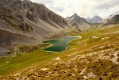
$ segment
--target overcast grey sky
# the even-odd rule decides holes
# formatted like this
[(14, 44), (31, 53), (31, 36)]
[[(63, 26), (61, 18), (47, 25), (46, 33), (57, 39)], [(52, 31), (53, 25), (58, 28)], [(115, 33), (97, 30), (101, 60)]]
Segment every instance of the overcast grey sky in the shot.
[(96, 15), (98, 15), (103, 18), (105, 18), (112, 14), (116, 12), (119, 12), (119, 0), (31, 0), (31, 1), (44, 4), (46, 6), (51, 10), (64, 17), (67, 17), (73, 15), (75, 13), (77, 13), (79, 16), (87, 18), (85, 17), (92, 17)]

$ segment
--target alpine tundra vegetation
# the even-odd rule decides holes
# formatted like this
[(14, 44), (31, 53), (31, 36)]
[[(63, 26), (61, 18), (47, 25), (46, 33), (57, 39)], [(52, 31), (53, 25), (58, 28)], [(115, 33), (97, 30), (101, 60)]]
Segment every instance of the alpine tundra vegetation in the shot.
[[(79, 0), (69, 0), (66, 5), (66, 2), (62, 0), (54, 1), (56, 0), (49, 0), (45, 1), (41, 0), (1, 0), (0, 3), (0, 80), (119, 80), (119, 16), (118, 11), (114, 11), (119, 3), (118, 1), (108, 0), (101, 1), (97, 0), (91, 0), (91, 2), (88, 0), (84, 0), (84, 2)], [(109, 11), (105, 12), (105, 7), (109, 7)], [(59, 3), (63, 5), (61, 6), (55, 5)], [(81, 8), (81, 10), (77, 11), (77, 7)], [(82, 9), (84, 4), (85, 8), (86, 9)], [(116, 13), (111, 13), (112, 10)], [(59, 16), (60, 13), (63, 17)], [(98, 3), (98, 6), (94, 5)], [(69, 6), (70, 8), (72, 10), (69, 10)], [(62, 18), (66, 16), (67, 18)], [(65, 12), (64, 10), (68, 10)], [(90, 12), (86, 12), (90, 10)], [(103, 11), (102, 13), (99, 11)], [(92, 8), (94, 11), (93, 13)], [(68, 17), (67, 16), (72, 16)]]

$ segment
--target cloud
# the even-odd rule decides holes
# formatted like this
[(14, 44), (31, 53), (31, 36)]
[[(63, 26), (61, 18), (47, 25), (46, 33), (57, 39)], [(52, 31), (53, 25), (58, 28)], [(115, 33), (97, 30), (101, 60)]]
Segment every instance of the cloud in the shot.
[(84, 17), (92, 17), (96, 15), (98, 15), (102, 17), (102, 18), (106, 18), (107, 17), (115, 12), (119, 11), (118, 6), (119, 8), (119, 0), (33, 0), (31, 1), (36, 2), (44, 4), (51, 10), (64, 17), (67, 17), (73, 15), (75, 13), (77, 13), (79, 16)]

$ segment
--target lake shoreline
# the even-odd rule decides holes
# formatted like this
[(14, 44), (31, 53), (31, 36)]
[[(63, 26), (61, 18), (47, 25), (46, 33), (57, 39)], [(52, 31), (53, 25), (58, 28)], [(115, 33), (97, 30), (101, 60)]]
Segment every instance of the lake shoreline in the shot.
[[(69, 45), (69, 43), (73, 41), (74, 40), (82, 38), (82, 36), (68, 36), (68, 37), (56, 39), (48, 40), (50, 41), (46, 40), (48, 41), (43, 41), (43, 43), (45, 43), (52, 44), (47, 47), (43, 49), (43, 51), (48, 52), (56, 52), (54, 53), (58, 52), (56, 53), (66, 51)], [(64, 46), (60, 44), (63, 43), (64, 45)], [(50, 49), (51, 48), (51, 50), (47, 50)], [(59, 50), (57, 49), (58, 47), (59, 49)], [(55, 49), (55, 47), (56, 47), (56, 48)], [(60, 50), (60, 49), (61, 49), (62, 50)], [(57, 50), (58, 50), (58, 51), (57, 52)]]

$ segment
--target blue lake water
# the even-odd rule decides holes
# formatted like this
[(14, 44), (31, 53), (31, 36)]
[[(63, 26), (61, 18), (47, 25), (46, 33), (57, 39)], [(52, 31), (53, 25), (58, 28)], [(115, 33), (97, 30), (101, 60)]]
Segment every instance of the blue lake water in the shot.
[(73, 40), (81, 38), (80, 36), (70, 36), (65, 38), (59, 39), (49, 40), (47, 41), (43, 41), (43, 43), (47, 43), (52, 44), (52, 45), (44, 49), (46, 51), (60, 52), (66, 50), (66, 48), (70, 45), (67, 43)]

